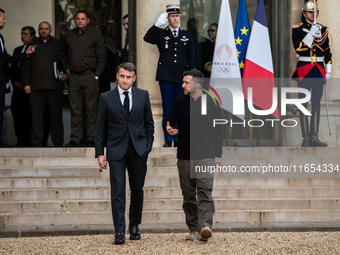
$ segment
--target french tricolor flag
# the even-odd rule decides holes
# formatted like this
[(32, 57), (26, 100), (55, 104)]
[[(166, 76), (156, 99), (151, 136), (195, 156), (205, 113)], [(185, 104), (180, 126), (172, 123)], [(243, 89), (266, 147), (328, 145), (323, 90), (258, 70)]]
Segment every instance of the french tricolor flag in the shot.
[(248, 94), (248, 88), (252, 86), (252, 104), (264, 110), (270, 110), (271, 114), (279, 119), (279, 114), (277, 104), (273, 104), (273, 89), (275, 85), (273, 65), (269, 35), (265, 11), (264, 0), (258, 0), (258, 4), (254, 22), (253, 21), (252, 31), (250, 37), (246, 56), (245, 65), (242, 78), (243, 78), (243, 90), (245, 97), (245, 99), (249, 101)]

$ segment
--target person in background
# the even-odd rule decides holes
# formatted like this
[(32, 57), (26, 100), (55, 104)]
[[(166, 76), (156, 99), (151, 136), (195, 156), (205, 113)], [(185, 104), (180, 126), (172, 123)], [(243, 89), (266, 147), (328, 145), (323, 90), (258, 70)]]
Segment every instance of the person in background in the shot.
[[(28, 60), (24, 62), (22, 68), (24, 85), (24, 89), (27, 94), (30, 94), (30, 99), (32, 121), (31, 132), (31, 142), (33, 146), (39, 146), (43, 145), (44, 125), (44, 116), (46, 112), (48, 112), (50, 123), (50, 133), (52, 142), (56, 146), (62, 146), (64, 141), (64, 132), (62, 115), (63, 97), (63, 81), (67, 80), (67, 75), (64, 73), (60, 78), (56, 76), (58, 61), (60, 64), (60, 53), (61, 41), (56, 39), (51, 36), (52, 29), (50, 23), (44, 21), (40, 23), (38, 28), (39, 38), (30, 44), (37, 46), (35, 53), (30, 56)], [(59, 63), (59, 69), (62, 69)]]
[[(11, 101), (11, 108), (14, 128), (15, 134), (17, 138), (17, 142), (16, 146), (27, 146), (31, 145), (31, 114), (30, 109), (29, 94), (25, 93), (23, 80), (22, 73), (21, 69), (22, 63), (17, 63), (15, 64), (11, 64), (10, 69), (10, 77), (13, 88), (12, 96)], [(36, 32), (34, 28), (30, 26), (26, 26), (21, 29), (21, 40), (24, 44), (14, 49), (13, 56), (19, 55), (25, 51), (30, 43), (34, 40), (36, 40)]]
[[(80, 9), (76, 14), (75, 22), (77, 27), (71, 30), (66, 32), (64, 40), (61, 49), (61, 55), (62, 63), (69, 75), (69, 97), (71, 112), (71, 131), (70, 140), (67, 146), (78, 146), (83, 136), (83, 129), (86, 129), (87, 138), (86, 145), (92, 147), (94, 146), (94, 137), (96, 125), (97, 107), (100, 93), (99, 82), (99, 78), (105, 69), (106, 61), (106, 56), (105, 45), (103, 37), (100, 33), (89, 26), (90, 21), (88, 13)], [(87, 120), (87, 124), (83, 126), (82, 117), (83, 106), (85, 104)]]
[(201, 52), (202, 57), (203, 73), (205, 77), (210, 78), (213, 58), (216, 40), (218, 25), (217, 23), (213, 23), (209, 26), (208, 33), (210, 39), (206, 39), (202, 47), (202, 54)]
[(128, 14), (127, 14), (123, 16), (122, 20), (124, 29), (125, 29), (126, 33), (125, 41), (124, 46), (124, 48), (120, 50), (117, 50), (117, 55), (119, 59), (119, 64), (123, 63), (124, 62), (128, 62), (129, 58), (128, 59), (129, 51), (129, 23)]
[[(302, 135), (302, 147), (318, 146), (319, 147), (325, 147), (328, 145), (320, 141), (318, 136), (320, 116), (320, 103), (323, 92), (324, 84), (327, 84), (331, 74), (332, 59), (332, 55), (330, 50), (328, 34), (328, 28), (320, 24), (315, 24), (314, 21), (317, 17), (315, 15), (315, 9), (318, 16), (319, 10), (317, 4), (314, 5), (314, 1), (310, 0), (304, 2), (302, 10), (303, 14), (302, 18), (302, 22), (294, 26), (292, 30), (292, 39), (295, 50), (299, 57), (293, 77), (298, 80), (298, 87), (300, 87), (308, 90), (312, 90), (311, 99), (312, 109), (312, 113), (309, 130), (308, 117), (303, 112), (299, 112)], [(305, 95), (301, 93), (298, 96), (303, 98)], [(307, 108), (308, 103), (302, 104)]]
[[(18, 55), (14, 56), (9, 55), (6, 50), (5, 43), (3, 36), (0, 33), (0, 147), (9, 147), (10, 145), (6, 143), (3, 139), (3, 122), (4, 118), (5, 100), (5, 94), (9, 87), (10, 72), (9, 67), (9, 63), (15, 64), (23, 61), (28, 58), (28, 54), (35, 52), (35, 46), (29, 46), (26, 51)], [(5, 17), (5, 11), (0, 7), (0, 31), (4, 28), (6, 22)]]

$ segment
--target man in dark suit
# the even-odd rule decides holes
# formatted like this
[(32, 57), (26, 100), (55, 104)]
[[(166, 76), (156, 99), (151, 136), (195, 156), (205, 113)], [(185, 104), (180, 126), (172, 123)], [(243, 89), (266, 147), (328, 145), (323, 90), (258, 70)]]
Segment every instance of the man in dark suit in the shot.
[[(180, 19), (180, 6), (177, 4), (173, 4), (166, 7), (167, 12), (162, 13), (155, 24), (147, 32), (144, 37), (145, 41), (152, 44), (156, 44), (160, 53), (157, 69), (156, 79), (159, 83), (162, 97), (163, 115), (162, 127), (163, 127), (165, 140), (164, 147), (172, 147), (172, 140), (174, 140), (174, 146), (177, 147), (178, 139), (178, 135), (171, 136), (165, 132), (166, 120), (172, 108), (174, 102), (176, 98), (183, 95), (182, 84), (182, 72), (195, 68), (195, 47), (191, 32), (185, 31), (179, 27)], [(170, 24), (164, 29), (159, 28), (167, 23), (168, 21)]]
[[(101, 168), (106, 169), (108, 160), (110, 168), (111, 200), (112, 212), (114, 227), (116, 232), (115, 239), (115, 244), (123, 244), (125, 241), (125, 215), (126, 167), (129, 174), (129, 181), (131, 193), (129, 215), (129, 228), (131, 240), (140, 240), (140, 235), (138, 226), (141, 222), (143, 205), (143, 189), (147, 168), (146, 164), (148, 155), (152, 148), (154, 137), (154, 125), (148, 92), (131, 86), (136, 79), (136, 68), (132, 63), (126, 62), (118, 65), (116, 77), (119, 85), (113, 90), (101, 94), (99, 104), (95, 140), (95, 155), (98, 159), (98, 163)], [(105, 159), (104, 152), (104, 148), (106, 144), (107, 150)]]
[[(11, 108), (13, 120), (14, 128), (17, 139), (17, 146), (29, 146), (31, 143), (31, 118), (29, 98), (29, 94), (25, 94), (23, 79), (21, 69), (23, 63), (19, 63), (15, 64), (11, 64), (10, 71), (10, 77), (13, 88), (11, 104)], [(36, 30), (30, 26), (26, 26), (21, 29), (21, 39), (24, 44), (14, 49), (13, 56), (19, 55), (26, 50), (28, 44), (32, 42), (35, 38)]]
[[(0, 147), (8, 147), (9, 145), (3, 141), (3, 122), (5, 103), (5, 92), (9, 87), (9, 63), (16, 63), (22, 61), (27, 58), (27, 54), (32, 54), (35, 50), (35, 46), (30, 46), (26, 51), (19, 55), (13, 57), (7, 53), (3, 36), (0, 33)], [(5, 19), (5, 11), (0, 8), (0, 30), (3, 29), (6, 22)]]

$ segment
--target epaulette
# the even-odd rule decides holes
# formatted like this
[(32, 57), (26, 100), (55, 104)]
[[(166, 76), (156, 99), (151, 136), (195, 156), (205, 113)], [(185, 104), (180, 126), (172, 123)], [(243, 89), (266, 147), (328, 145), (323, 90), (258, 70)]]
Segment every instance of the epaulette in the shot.
[(303, 26), (303, 22), (301, 22), (298, 24), (293, 26), (294, 30), (296, 28), (299, 28), (302, 24)]
[(329, 28), (319, 23), (316, 23), (322, 27), (320, 28), (324, 28), (326, 29)]

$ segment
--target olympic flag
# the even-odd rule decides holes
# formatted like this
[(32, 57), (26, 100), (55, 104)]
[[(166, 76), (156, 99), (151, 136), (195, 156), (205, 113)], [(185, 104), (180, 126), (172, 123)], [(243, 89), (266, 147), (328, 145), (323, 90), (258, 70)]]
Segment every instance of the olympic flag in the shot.
[[(234, 34), (232, 20), (230, 10), (229, 0), (222, 0), (220, 13), (219, 20), (219, 27), (218, 29), (212, 67), (210, 83), (211, 87), (214, 87), (217, 92), (220, 96), (222, 103), (222, 108), (227, 111), (231, 113), (235, 111), (233, 104), (233, 96), (230, 89), (223, 88), (223, 84), (226, 85), (231, 85), (242, 91), (242, 84), (237, 53), (234, 37)], [(244, 114), (242, 115), (234, 115), (244, 120)]]

